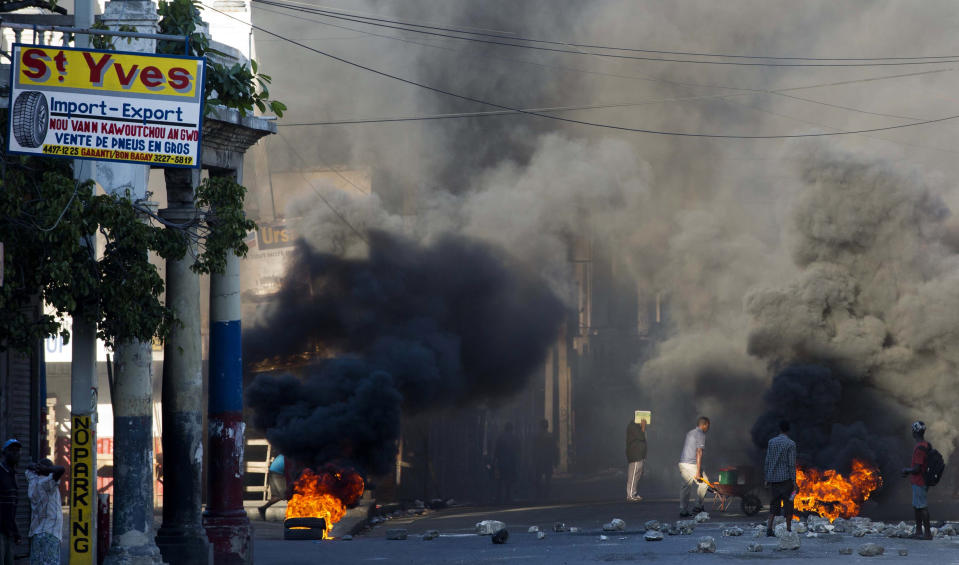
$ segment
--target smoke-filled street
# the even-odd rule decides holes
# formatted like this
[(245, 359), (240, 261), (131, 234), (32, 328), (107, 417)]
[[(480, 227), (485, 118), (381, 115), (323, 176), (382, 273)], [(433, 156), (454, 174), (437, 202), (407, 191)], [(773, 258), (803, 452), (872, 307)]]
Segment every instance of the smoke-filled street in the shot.
[[(959, 491), (957, 397), (959, 234), (953, 106), (947, 93), (959, 86), (948, 53), (959, 50), (945, 23), (959, 18), (949, 3), (713, 2), (445, 1), (300, 3), (258, 0), (253, 5), (258, 57), (272, 69), (275, 96), (287, 99), (288, 111), (263, 146), (272, 185), (251, 190), (249, 207), (261, 224), (257, 251), (245, 260), (244, 375), (248, 430), (299, 469), (319, 466), (361, 476), (379, 504), (455, 499), (481, 505), (517, 499), (550, 502), (549, 476), (587, 478), (616, 469), (629, 474), (624, 500), (644, 491), (697, 493), (706, 487), (748, 499), (762, 517), (772, 501), (830, 519), (856, 517), (865, 501), (897, 509), (905, 522), (924, 524), (925, 502), (912, 489), (947, 497)], [(781, 482), (778, 498), (765, 484)]]
[[(739, 514), (710, 512), (710, 519), (696, 525), (691, 534), (669, 534), (667, 522), (674, 512), (675, 500), (654, 498), (639, 506), (616, 502), (584, 502), (508, 508), (470, 507), (444, 510), (425, 517), (400, 518), (380, 525), (372, 531), (353, 540), (283, 541), (279, 523), (266, 524), (257, 528), (258, 563), (296, 565), (321, 562), (338, 563), (364, 563), (384, 561), (400, 563), (444, 564), (448, 563), (481, 564), (511, 562), (547, 565), (602, 562), (681, 563), (753, 563), (758, 562), (836, 564), (869, 561), (858, 552), (867, 543), (883, 546), (883, 554), (875, 559), (908, 563), (952, 563), (959, 543), (954, 539), (938, 539), (931, 542), (888, 537), (880, 534), (867, 534), (857, 538), (852, 527), (843, 532), (803, 533), (799, 549), (779, 550), (778, 538), (755, 537), (757, 522)], [(507, 543), (502, 545), (491, 544), (491, 535), (476, 535), (476, 523), (486, 519), (503, 520), (510, 533)], [(660, 522), (664, 535), (661, 541), (646, 541), (646, 523), (653, 520)], [(700, 539), (707, 536), (714, 538), (715, 553), (695, 552)], [(603, 524), (617, 517), (625, 521), (625, 531), (603, 532)], [(404, 529), (408, 533), (405, 540), (387, 540), (388, 529)], [(553, 527), (558, 520), (579, 531), (554, 532)], [(539, 528), (546, 535), (541, 540), (529, 527)], [(433, 539), (423, 539), (432, 529), (440, 535)]]

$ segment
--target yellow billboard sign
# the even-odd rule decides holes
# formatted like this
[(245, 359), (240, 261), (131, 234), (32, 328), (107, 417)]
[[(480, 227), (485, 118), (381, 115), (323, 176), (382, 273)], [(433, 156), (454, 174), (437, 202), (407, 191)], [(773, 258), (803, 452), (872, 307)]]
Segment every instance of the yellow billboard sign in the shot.
[(205, 62), (203, 58), (33, 45), (15, 44), (12, 55), (13, 61), (8, 142), (9, 152), (72, 158), (119, 161), (170, 167), (199, 167), (202, 124), (203, 89)]

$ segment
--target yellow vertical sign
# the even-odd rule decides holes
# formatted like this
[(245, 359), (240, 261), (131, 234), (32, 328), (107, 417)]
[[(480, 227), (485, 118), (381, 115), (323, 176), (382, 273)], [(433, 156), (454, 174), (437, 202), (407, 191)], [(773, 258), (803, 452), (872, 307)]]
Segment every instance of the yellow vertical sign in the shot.
[(95, 443), (95, 432), (91, 427), (91, 419), (89, 415), (72, 415), (71, 438), (70, 506), (70, 565), (93, 565), (95, 556), (96, 489), (93, 483), (94, 471), (93, 467)]

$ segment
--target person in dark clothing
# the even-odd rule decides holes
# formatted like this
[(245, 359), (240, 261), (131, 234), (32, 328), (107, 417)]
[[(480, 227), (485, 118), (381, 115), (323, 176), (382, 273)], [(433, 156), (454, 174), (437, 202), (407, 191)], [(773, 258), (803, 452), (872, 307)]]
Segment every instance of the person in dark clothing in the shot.
[(518, 475), (519, 459), (519, 445), (518, 440), (514, 432), (512, 423), (507, 422), (504, 431), (497, 440), (495, 451), (495, 465), (497, 481), (497, 503), (510, 503), (512, 498), (512, 489)]
[(17, 491), (16, 468), (20, 460), (21, 448), (20, 442), (15, 439), (8, 439), (3, 445), (0, 455), (0, 565), (14, 565), (14, 546), (22, 541), (16, 522)]
[(631, 502), (638, 502), (643, 499), (637, 492), (638, 482), (642, 476), (644, 468), (644, 464), (647, 453), (646, 426), (646, 419), (641, 419), (638, 423), (634, 419), (628, 423), (626, 431), (626, 456), (628, 464), (626, 482), (626, 501)]
[(912, 505), (914, 509), (916, 529), (912, 537), (918, 539), (929, 540), (933, 539), (930, 526), (930, 516), (927, 501), (928, 486), (925, 481), (925, 475), (928, 452), (933, 448), (924, 438), (926, 427), (923, 421), (917, 421), (912, 424), (912, 436), (916, 442), (911, 459), (911, 467), (902, 470), (902, 477), (909, 477), (912, 487)]
[(553, 469), (558, 461), (558, 447), (555, 439), (549, 431), (549, 420), (543, 419), (540, 423), (540, 430), (534, 439), (533, 468), (534, 466), (535, 493), (537, 500), (548, 499)]
[(792, 532), (793, 499), (796, 488), (796, 462), (797, 448), (795, 442), (789, 438), (790, 424), (786, 419), (779, 422), (780, 434), (769, 440), (764, 465), (764, 478), (766, 483), (770, 488), (770, 511), (767, 524), (767, 536), (771, 537), (775, 536), (773, 525), (776, 517), (781, 513), (784, 517), (787, 531)]

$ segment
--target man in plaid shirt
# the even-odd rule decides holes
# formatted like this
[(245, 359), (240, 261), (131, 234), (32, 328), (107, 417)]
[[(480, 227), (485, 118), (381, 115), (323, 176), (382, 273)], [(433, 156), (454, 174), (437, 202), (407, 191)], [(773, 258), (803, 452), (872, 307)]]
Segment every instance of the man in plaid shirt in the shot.
[(779, 422), (780, 434), (770, 439), (768, 443), (764, 467), (765, 481), (769, 484), (771, 491), (770, 513), (767, 526), (767, 536), (774, 537), (773, 526), (774, 520), (783, 510), (786, 521), (786, 529), (791, 532), (791, 528), (793, 509), (793, 493), (796, 487), (795, 483), (796, 475), (796, 443), (787, 436), (790, 429), (789, 421), (783, 420)]

